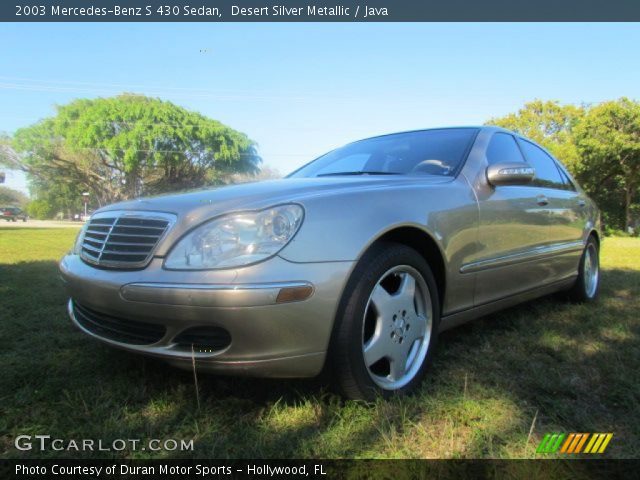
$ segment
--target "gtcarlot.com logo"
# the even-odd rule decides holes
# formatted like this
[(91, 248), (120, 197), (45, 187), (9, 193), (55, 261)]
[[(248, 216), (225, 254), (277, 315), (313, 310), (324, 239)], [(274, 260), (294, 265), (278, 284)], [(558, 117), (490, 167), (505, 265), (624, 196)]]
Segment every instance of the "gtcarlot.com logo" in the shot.
[(552, 453), (575, 454), (583, 453), (588, 454), (600, 454), (604, 453), (613, 436), (613, 433), (547, 433), (542, 440), (537, 448), (536, 453)]
[(17, 450), (25, 451), (36, 450), (44, 451), (48, 450), (57, 451), (99, 451), (103, 452), (128, 450), (133, 451), (193, 451), (194, 445), (193, 439), (187, 440), (163, 439), (165, 440), (155, 439), (144, 440), (138, 439), (115, 439), (111, 441), (104, 441), (101, 439), (66, 439), (54, 438), (50, 435), (19, 435), (15, 438), (14, 445)]

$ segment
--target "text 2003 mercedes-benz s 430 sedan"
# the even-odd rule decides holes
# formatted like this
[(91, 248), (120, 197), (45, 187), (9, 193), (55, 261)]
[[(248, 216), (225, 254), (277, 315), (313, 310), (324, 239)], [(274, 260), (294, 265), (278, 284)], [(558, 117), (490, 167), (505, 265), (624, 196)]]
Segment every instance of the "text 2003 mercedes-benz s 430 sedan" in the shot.
[(60, 268), (69, 293), (69, 313), (74, 323), (85, 333), (112, 346), (165, 359), (176, 366), (191, 368), (192, 354), (199, 369), (212, 372), (275, 377), (306, 377), (318, 374), (327, 361), (345, 396), (364, 399), (412, 391), (424, 376), (439, 331), (510, 305), (564, 289), (573, 300), (592, 301), (599, 292), (599, 216), (597, 208), (558, 161), (536, 144), (509, 131), (493, 127), (432, 129), (387, 135), (354, 142), (322, 156), (283, 179), (124, 202), (98, 210), (82, 229), (73, 251), (61, 260)]

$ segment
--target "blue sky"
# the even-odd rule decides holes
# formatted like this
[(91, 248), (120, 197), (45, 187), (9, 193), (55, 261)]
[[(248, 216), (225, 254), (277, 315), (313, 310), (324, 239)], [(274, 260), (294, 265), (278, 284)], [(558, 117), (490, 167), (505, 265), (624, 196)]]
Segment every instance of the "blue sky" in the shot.
[[(126, 91), (156, 96), (210, 116), (244, 132), (257, 142), (265, 163), (285, 174), (319, 154), (349, 141), (381, 133), (435, 126), (481, 124), (491, 117), (514, 111), (533, 98), (555, 99), (565, 103), (597, 102), (622, 96), (640, 98), (640, 63), (637, 51), (640, 40), (640, 24), (248, 24), (3, 24), (0, 30), (0, 131), (11, 133), (55, 112), (54, 106), (82, 97), (110, 96)], [(6, 184), (12, 188), (26, 189), (23, 176), (10, 172)]]

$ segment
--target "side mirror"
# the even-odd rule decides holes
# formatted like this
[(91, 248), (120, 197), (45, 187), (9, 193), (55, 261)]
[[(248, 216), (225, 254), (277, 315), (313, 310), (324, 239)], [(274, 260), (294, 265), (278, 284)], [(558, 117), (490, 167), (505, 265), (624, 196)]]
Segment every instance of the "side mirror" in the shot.
[(522, 185), (530, 183), (535, 178), (535, 169), (526, 163), (519, 162), (517, 163), (500, 163), (488, 166), (486, 172), (487, 180), (492, 186), (507, 185)]

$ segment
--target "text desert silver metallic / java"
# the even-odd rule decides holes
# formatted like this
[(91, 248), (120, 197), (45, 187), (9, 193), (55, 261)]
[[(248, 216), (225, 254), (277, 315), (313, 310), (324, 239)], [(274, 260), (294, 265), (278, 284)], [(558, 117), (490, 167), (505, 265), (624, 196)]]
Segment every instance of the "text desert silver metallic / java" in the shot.
[(85, 224), (73, 249), (59, 264), (70, 298), (68, 310), (75, 325), (86, 334), (115, 347), (161, 358), (178, 367), (191, 368), (193, 354), (199, 369), (212, 372), (277, 377), (304, 377), (318, 374), (327, 361), (344, 395), (364, 399), (412, 391), (425, 375), (439, 331), (502, 308), (563, 289), (574, 300), (591, 301), (599, 292), (599, 212), (565, 168), (544, 149), (514, 133), (495, 127), (464, 127), (405, 132), (354, 142), (322, 156), (283, 179), (129, 201), (102, 208)]

